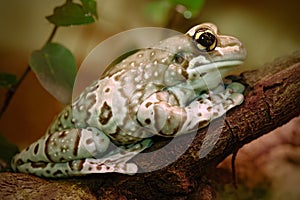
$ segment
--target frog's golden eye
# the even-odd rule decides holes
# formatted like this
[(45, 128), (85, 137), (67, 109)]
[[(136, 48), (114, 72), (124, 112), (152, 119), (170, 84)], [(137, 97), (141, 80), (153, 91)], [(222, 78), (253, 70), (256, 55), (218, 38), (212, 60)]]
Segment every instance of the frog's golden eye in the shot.
[(201, 50), (211, 51), (214, 50), (217, 45), (217, 39), (213, 32), (209, 30), (198, 29), (200, 30), (196, 31), (193, 37), (194, 41), (195, 40), (197, 47)]

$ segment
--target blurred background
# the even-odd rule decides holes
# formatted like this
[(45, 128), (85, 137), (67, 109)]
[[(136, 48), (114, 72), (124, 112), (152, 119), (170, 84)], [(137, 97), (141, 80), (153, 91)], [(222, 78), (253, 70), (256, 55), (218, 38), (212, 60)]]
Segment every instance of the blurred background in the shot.
[[(197, 4), (197, 9), (190, 12), (181, 6), (173, 6), (167, 3), (168, 0), (97, 0), (99, 20), (95, 23), (81, 26), (63, 27), (59, 28), (53, 40), (70, 49), (74, 53), (78, 67), (95, 46), (111, 36), (126, 30), (141, 27), (165, 27), (185, 33), (190, 27), (203, 22), (213, 22), (218, 26), (221, 33), (235, 36), (243, 42), (248, 52), (248, 57), (242, 68), (246, 70), (254, 69), (279, 57), (291, 54), (300, 49), (300, 36), (299, 15), (300, 1), (296, 0), (275, 1), (271, 0), (253, 0), (249, 1), (233, 0), (208, 0), (204, 1), (194, 0), (186, 0)], [(297, 117), (290, 124), (251, 143), (241, 150), (236, 162), (238, 176), (252, 184), (251, 188), (254, 188), (261, 183), (271, 185), (266, 179), (271, 180), (272, 184), (273, 199), (299, 199), (300, 194), (299, 190), (300, 170), (299, 128), (300, 121)], [(46, 42), (54, 26), (44, 17), (52, 14), (54, 8), (65, 3), (65, 0), (11, 0), (1, 2), (0, 11), (0, 73), (4, 72), (14, 74), (20, 77), (27, 67), (29, 57), (32, 51), (40, 49)], [(33, 72), (30, 72), (17, 91), (8, 108), (0, 120), (0, 134), (22, 149), (43, 135), (55, 115), (59, 113), (63, 106), (41, 86)], [(3, 102), (6, 94), (5, 89), (0, 89), (0, 106)], [(223, 164), (230, 174), (231, 171), (229, 158)], [(276, 144), (289, 143), (282, 148), (274, 148), (274, 140)], [(258, 190), (250, 190), (262, 195), (262, 187), (258, 186)], [(230, 194), (237, 194), (234, 188)], [(242, 193), (249, 193), (248, 188)], [(3, 155), (4, 150), (0, 149)], [(0, 140), (5, 140), (0, 136)]]
[[(158, 6), (157, 1), (143, 0), (98, 0), (98, 7), (99, 18), (96, 23), (88, 25), (59, 28), (54, 40), (64, 45), (74, 53), (78, 66), (92, 49), (103, 40), (115, 34), (129, 29), (148, 26), (167, 27), (184, 32), (193, 25), (203, 22), (212, 22), (216, 24), (222, 33), (235, 36), (244, 43), (248, 51), (248, 58), (244, 65), (244, 69), (252, 69), (272, 60), (277, 57), (290, 54), (300, 49), (299, 2), (295, 0), (278, 1), (279, 3), (269, 0), (254, 0), (250, 1), (230, 0), (206, 0), (198, 13), (190, 18), (190, 13), (185, 13), (186, 17), (172, 9), (166, 9), (170, 7), (163, 2)], [(29, 57), (32, 51), (41, 48), (51, 33), (53, 26), (44, 17), (53, 14), (53, 8), (61, 5), (66, 1), (60, 0), (26, 0), (1, 1), (0, 12), (0, 72), (8, 72), (20, 76), (27, 66)], [(58, 102), (41, 87), (34, 74), (30, 72), (18, 90), (11, 103), (0, 122), (0, 132), (11, 142), (22, 148), (42, 136), (55, 115), (64, 107)], [(5, 96), (5, 91), (0, 90), (0, 99), (2, 103)]]

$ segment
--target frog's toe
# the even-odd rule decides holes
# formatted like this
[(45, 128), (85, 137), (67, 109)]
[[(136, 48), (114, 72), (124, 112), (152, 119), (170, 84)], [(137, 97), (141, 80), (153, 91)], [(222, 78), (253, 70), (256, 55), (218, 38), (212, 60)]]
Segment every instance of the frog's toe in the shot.
[(239, 105), (243, 102), (244, 98), (243, 94), (239, 93), (232, 93), (228, 99), (227, 98), (227, 102), (232, 105), (232, 107)]
[[(141, 152), (142, 151), (147, 148), (148, 148), (153, 144), (152, 139), (148, 138), (150, 139), (145, 139), (140, 142), (132, 144), (125, 146), (120, 146), (119, 149), (121, 149), (132, 152), (135, 151)], [(115, 153), (110, 153), (110, 155), (113, 154)]]
[(242, 84), (237, 82), (234, 82), (230, 84), (226, 87), (226, 90), (230, 90), (234, 93), (238, 93), (242, 94), (244, 92), (245, 88), (246, 87)]

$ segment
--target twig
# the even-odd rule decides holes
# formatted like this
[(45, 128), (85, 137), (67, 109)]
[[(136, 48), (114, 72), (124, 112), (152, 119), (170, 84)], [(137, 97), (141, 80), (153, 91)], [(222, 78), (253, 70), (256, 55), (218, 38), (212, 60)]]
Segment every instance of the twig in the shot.
[[(5, 100), (2, 107), (1, 106), (0, 115), (0, 120), (7, 109), (14, 95), (21, 84), (25, 78), (31, 70), (30, 66), (28, 65), (27, 67), (16, 84), (11, 87), (7, 92)], [(50, 43), (53, 39), (55, 35), (56, 31), (57, 33), (58, 26), (54, 26), (54, 27), (50, 35), (45, 44)]]

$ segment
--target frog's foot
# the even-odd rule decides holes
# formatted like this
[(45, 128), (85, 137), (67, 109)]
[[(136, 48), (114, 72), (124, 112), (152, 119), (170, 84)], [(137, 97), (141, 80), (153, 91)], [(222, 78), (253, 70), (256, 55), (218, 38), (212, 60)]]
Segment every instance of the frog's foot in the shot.
[(30, 173), (43, 177), (57, 178), (75, 176), (80, 176), (88, 174), (99, 173), (103, 173), (114, 172), (126, 174), (135, 174), (138, 170), (137, 164), (127, 162), (142, 151), (152, 145), (151, 139), (145, 139), (144, 141), (128, 147), (117, 148), (117, 149), (111, 152), (104, 157), (100, 158), (89, 158), (67, 161), (69, 162), (60, 162), (56, 163), (50, 162), (31, 162), (23, 163), (18, 166), (18, 171)]
[(71, 176), (72, 176), (95, 173), (102, 173), (115, 172), (125, 174), (133, 174), (137, 173), (138, 169), (138, 166), (134, 163), (127, 162), (139, 153), (141, 152), (152, 145), (152, 140), (150, 139), (146, 139), (141, 142), (129, 146), (123, 147), (123, 146), (116, 149), (105, 156), (105, 157), (97, 159), (98, 158), (91, 158), (85, 159), (83, 164), (82, 167), (77, 169), (78, 170), (73, 170)]
[(230, 90), (232, 93), (238, 93), (243, 94), (244, 90), (245, 90), (245, 86), (243, 84), (236, 82), (234, 82), (230, 84), (226, 87), (226, 89), (229, 93)]
[(200, 96), (201, 101), (206, 102), (206, 103), (211, 105), (211, 111), (212, 115), (211, 120), (218, 118), (225, 114), (230, 109), (239, 105), (243, 102), (244, 98), (243, 93), (245, 86), (239, 83), (235, 82), (233, 82), (226, 87), (225, 90), (217, 92), (215, 91), (209, 92), (208, 94), (204, 94)]

